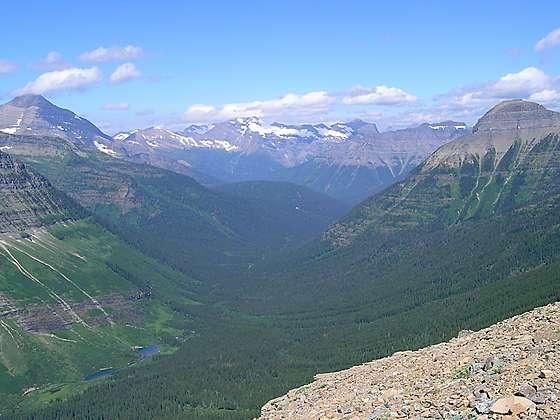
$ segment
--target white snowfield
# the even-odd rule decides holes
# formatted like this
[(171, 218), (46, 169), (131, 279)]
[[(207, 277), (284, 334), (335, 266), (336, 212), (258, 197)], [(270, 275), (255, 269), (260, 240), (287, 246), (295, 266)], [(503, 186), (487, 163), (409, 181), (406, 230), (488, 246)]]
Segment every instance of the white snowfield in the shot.
[(111, 149), (110, 149), (105, 145), (96, 141), (94, 141), (94, 144), (97, 149), (101, 152), (106, 154), (112, 157), (118, 157), (118, 153)]

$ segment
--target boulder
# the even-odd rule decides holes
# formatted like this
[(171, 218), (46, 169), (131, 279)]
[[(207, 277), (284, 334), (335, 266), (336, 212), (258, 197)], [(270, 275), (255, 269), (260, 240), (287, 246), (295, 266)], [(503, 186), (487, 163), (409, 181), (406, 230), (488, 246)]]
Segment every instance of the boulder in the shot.
[(508, 414), (517, 415), (525, 412), (530, 409), (535, 408), (535, 403), (528, 399), (524, 397), (516, 396), (512, 396), (499, 399), (490, 407), (490, 412), (497, 414), (507, 415)]

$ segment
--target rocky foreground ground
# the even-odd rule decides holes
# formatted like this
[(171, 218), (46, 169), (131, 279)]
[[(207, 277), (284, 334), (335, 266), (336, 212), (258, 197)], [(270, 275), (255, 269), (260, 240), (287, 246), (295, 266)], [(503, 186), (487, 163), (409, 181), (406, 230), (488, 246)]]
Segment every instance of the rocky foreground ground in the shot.
[(400, 352), (388, 357), (338, 372), (317, 375), (313, 383), (291, 391), (286, 395), (269, 402), (262, 408), (261, 419), (384, 419), (398, 418), (419, 419), (560, 419), (560, 303), (555, 303), (514, 317), (477, 332), (464, 331), (450, 341), (415, 351)]

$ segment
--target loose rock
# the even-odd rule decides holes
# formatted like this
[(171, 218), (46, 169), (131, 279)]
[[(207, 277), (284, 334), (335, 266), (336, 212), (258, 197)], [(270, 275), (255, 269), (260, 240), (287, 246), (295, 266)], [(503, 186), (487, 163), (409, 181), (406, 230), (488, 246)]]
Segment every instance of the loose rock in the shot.
[(554, 372), (560, 370), (560, 302), (519, 315), (477, 332), (464, 333), (452, 340), (416, 351), (400, 352), (388, 357), (338, 372), (318, 375), (313, 383), (305, 387), (305, 401), (301, 401), (294, 391), (267, 404), (261, 409), (261, 420), (279, 419), (302, 420), (322, 418), (368, 420), (399, 418), (404, 419), (463, 419), (492, 420), (523, 419), (560, 419), (560, 382)]

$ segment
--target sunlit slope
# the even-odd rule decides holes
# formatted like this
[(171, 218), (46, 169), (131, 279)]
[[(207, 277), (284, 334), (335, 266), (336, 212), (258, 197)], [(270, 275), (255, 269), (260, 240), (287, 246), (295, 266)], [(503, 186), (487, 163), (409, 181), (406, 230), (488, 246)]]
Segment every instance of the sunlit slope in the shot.
[(129, 363), (140, 359), (135, 346), (157, 345), (170, 352), (182, 339), (189, 322), (181, 324), (176, 319), (174, 328), (166, 324), (174, 318), (173, 312), (161, 303), (172, 296), (177, 301), (192, 302), (187, 292), (193, 285), (183, 276), (159, 264), (126, 245), (113, 235), (91, 222), (82, 220), (52, 227), (34, 229), (25, 234), (3, 234), (0, 238), (0, 385), (2, 400), (14, 403), (28, 388), (39, 387), (25, 398), (30, 399), (49, 383), (81, 382), (85, 375), (107, 367), (124, 367)]

